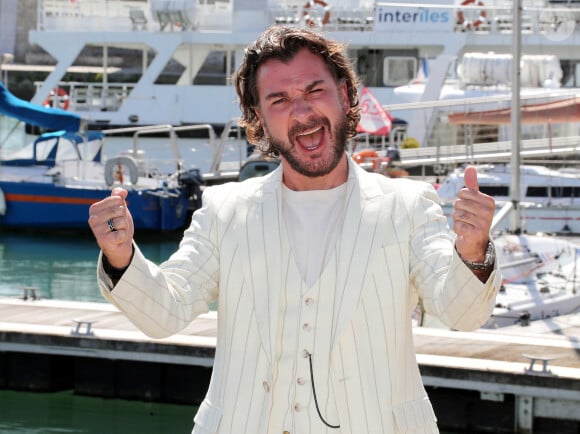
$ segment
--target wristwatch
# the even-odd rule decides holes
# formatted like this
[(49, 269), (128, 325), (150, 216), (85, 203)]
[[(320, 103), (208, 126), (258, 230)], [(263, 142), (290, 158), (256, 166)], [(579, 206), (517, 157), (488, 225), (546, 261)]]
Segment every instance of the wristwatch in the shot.
[(462, 259), (465, 264), (469, 269), (479, 271), (488, 271), (493, 268), (495, 261), (495, 249), (494, 244), (489, 240), (486, 250), (485, 257), (483, 262), (475, 262), (469, 261), (463, 258)]

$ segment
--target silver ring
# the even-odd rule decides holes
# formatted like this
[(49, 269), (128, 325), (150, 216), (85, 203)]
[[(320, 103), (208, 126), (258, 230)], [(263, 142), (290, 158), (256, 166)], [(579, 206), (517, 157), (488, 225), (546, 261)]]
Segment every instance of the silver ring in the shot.
[(109, 219), (107, 222), (109, 228), (111, 232), (117, 231), (116, 230), (113, 220), (113, 219)]

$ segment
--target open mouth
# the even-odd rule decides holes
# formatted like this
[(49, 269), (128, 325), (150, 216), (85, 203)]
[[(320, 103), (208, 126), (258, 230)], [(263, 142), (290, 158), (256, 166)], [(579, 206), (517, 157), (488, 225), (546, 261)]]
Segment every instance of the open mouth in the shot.
[(320, 147), (323, 138), (324, 130), (322, 126), (318, 126), (308, 130), (301, 133), (296, 136), (296, 139), (300, 146), (304, 148), (309, 151), (313, 151)]

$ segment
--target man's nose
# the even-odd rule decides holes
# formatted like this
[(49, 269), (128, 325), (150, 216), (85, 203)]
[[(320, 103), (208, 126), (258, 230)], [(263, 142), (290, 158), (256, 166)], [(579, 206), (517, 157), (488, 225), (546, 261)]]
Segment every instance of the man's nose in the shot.
[(312, 108), (311, 104), (307, 100), (307, 99), (302, 96), (298, 96), (293, 98), (292, 103), (292, 116), (297, 119), (308, 117), (312, 114)]

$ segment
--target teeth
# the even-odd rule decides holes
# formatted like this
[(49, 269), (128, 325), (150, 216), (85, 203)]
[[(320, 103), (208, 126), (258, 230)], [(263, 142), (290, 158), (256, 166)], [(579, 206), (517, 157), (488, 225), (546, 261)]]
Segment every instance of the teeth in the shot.
[(321, 127), (317, 127), (307, 131), (297, 135), (300, 136), (304, 136), (316, 133), (318, 131), (322, 128)]
[(323, 132), (323, 126), (318, 126), (303, 132), (297, 135), (296, 138), (299, 142), (302, 147), (308, 151), (313, 151), (319, 148)]

